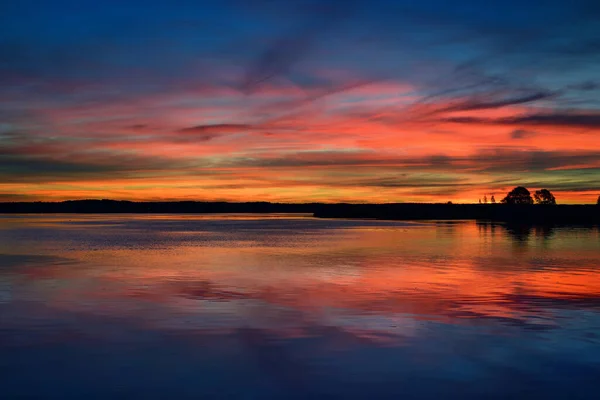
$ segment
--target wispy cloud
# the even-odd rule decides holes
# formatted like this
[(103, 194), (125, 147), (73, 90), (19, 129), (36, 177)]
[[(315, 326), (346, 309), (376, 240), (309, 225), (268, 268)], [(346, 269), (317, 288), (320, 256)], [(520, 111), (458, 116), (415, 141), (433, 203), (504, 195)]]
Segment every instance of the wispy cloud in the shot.
[(512, 131), (510, 135), (512, 139), (522, 139), (535, 136), (537, 133), (533, 131), (521, 129), (516, 129)]
[(569, 127), (578, 128), (600, 129), (600, 113), (596, 112), (590, 113), (584, 113), (578, 112), (568, 113), (556, 112), (554, 113), (546, 113), (532, 114), (500, 118), (459, 117), (446, 118), (446, 121), (450, 122), (468, 124), (495, 125), (518, 125), (541, 126)]
[(460, 102), (459, 104), (451, 105), (438, 111), (440, 112), (473, 111), (481, 110), (502, 108), (503, 107), (530, 103), (555, 97), (555, 94), (546, 92), (540, 92), (523, 96), (517, 97), (491, 99), (479, 98), (480, 99), (475, 98)]

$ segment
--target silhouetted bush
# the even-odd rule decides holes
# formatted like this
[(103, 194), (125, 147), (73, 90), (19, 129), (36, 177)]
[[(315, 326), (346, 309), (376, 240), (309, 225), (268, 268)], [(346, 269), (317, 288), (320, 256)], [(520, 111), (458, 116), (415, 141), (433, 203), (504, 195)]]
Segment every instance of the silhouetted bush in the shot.
[(540, 189), (542, 190), (537, 190), (534, 194), (534, 198), (536, 203), (538, 204), (547, 205), (556, 205), (556, 201), (554, 196), (549, 190), (545, 189)]
[(501, 203), (514, 205), (515, 204), (533, 204), (533, 200), (531, 196), (529, 191), (524, 187), (519, 186), (514, 188), (513, 190), (508, 193), (506, 197), (502, 201)]

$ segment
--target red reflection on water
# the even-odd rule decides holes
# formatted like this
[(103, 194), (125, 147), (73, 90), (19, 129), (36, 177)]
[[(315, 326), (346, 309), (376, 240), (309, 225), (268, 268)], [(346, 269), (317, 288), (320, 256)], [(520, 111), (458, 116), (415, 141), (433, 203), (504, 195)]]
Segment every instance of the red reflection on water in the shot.
[[(306, 335), (306, 326), (336, 326), (357, 338), (385, 341), (385, 332), (409, 336), (418, 334), (416, 322), (421, 319), (433, 319), (455, 324), (471, 318), (490, 318), (502, 321), (520, 321), (533, 312), (549, 319), (554, 308), (599, 307), (600, 271), (595, 257), (598, 243), (598, 231), (555, 231), (553, 235), (531, 233), (515, 238), (506, 228), (477, 225), (470, 222), (457, 224), (384, 227), (366, 226), (327, 228), (326, 233), (313, 231), (279, 232), (277, 237), (263, 237), (249, 225), (247, 229), (231, 232), (224, 239), (221, 231), (195, 231), (181, 240), (183, 230), (172, 229), (162, 232), (156, 246), (126, 247), (104, 246), (80, 248), (76, 238), (47, 244), (46, 251), (60, 260), (42, 265), (26, 262), (2, 274), (12, 278), (16, 298), (35, 301), (55, 310), (131, 319), (142, 325), (163, 329), (204, 329), (225, 330), (251, 326), (275, 330), (286, 336), (299, 337)], [(68, 218), (54, 217), (41, 225), (53, 224), (55, 229), (92, 229), (88, 226), (73, 227), (73, 221), (90, 222), (87, 217)], [(122, 228), (117, 221), (94, 217), (99, 222), (93, 229), (109, 230), (125, 236), (143, 233)], [(18, 250), (4, 245), (1, 253)], [(20, 222), (28, 226), (34, 224), (34, 218)], [(161, 217), (169, 221), (190, 219)], [(253, 219), (235, 216), (239, 220)]]

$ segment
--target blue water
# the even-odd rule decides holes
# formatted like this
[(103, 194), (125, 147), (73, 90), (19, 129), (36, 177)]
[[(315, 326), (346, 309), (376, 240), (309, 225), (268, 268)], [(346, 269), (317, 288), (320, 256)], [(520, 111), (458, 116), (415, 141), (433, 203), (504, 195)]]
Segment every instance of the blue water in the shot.
[(596, 228), (516, 228), (472, 222), (392, 222), (325, 220), (293, 215), (137, 216), (52, 215), (48, 216), (0, 216), (0, 398), (81, 399), (273, 399), (277, 398), (412, 399), (597, 399), (600, 379), (600, 234)]

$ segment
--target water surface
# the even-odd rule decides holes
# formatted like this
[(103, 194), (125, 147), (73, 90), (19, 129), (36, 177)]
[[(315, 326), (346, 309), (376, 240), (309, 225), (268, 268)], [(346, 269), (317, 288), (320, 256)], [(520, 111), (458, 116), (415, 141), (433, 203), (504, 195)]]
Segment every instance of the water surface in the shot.
[(51, 215), (47, 216), (0, 216), (0, 382), (6, 398), (134, 398), (155, 399), (241, 398), (382, 398), (427, 399), (450, 398), (597, 399), (600, 374), (600, 233), (594, 228), (513, 228), (472, 222), (396, 222), (328, 220), (289, 215), (170, 216), (144, 215)]

